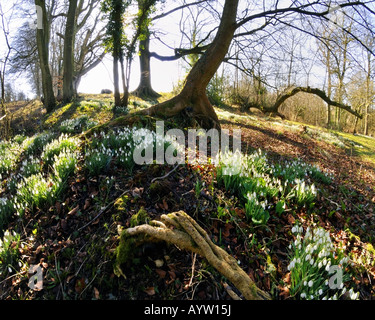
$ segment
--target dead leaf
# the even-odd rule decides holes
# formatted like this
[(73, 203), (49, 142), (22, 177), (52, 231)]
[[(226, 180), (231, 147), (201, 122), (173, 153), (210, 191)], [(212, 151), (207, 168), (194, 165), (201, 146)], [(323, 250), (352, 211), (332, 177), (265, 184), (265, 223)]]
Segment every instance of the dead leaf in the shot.
[(94, 290), (94, 293), (95, 299), (100, 299), (100, 296), (99, 291), (95, 286), (93, 290)]
[(168, 273), (164, 270), (160, 269), (157, 269), (155, 270), (157, 274), (158, 274), (161, 279), (164, 279), (166, 277), (166, 273)]
[(290, 225), (291, 223), (291, 225), (295, 223), (295, 219), (292, 214), (288, 214), (287, 219), (289, 223)]
[(176, 275), (174, 271), (168, 271), (168, 272), (170, 276), (171, 280), (175, 280), (176, 279)]
[(165, 199), (163, 199), (163, 202), (164, 210), (168, 210), (168, 205)]
[(88, 207), (89, 209), (90, 203), (90, 199), (86, 199), (85, 201), (84, 208), (82, 209), (87, 210)]
[(149, 287), (145, 289), (144, 292), (150, 296), (151, 296), (155, 295), (155, 291), (154, 287)]
[(287, 299), (290, 295), (289, 288), (285, 287), (283, 287), (282, 289), (281, 287), (281, 291), (279, 295), (279, 296), (285, 298), (283, 299)]
[(70, 216), (75, 215), (79, 209), (79, 205), (78, 205), (67, 214)]
[(137, 187), (133, 189), (132, 194), (134, 198), (140, 198), (142, 196), (144, 189), (145, 188), (137, 188)]
[(75, 290), (78, 294), (83, 293), (81, 292), (85, 289), (86, 285), (85, 278), (80, 278), (82, 279), (77, 279), (75, 286)]

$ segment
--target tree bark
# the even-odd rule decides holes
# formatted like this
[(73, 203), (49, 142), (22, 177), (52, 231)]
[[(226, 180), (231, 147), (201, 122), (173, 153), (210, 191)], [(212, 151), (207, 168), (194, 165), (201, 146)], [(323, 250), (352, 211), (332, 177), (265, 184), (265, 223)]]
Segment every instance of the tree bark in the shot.
[(207, 85), (216, 72), (225, 57), (237, 27), (236, 20), (237, 9), (239, 0), (226, 0), (225, 3), (219, 28), (215, 38), (209, 47), (193, 67), (187, 77), (183, 88), (180, 94), (170, 100), (152, 107), (143, 112), (149, 115), (154, 115), (167, 117), (171, 117), (176, 115), (186, 108), (191, 106), (194, 116), (203, 128), (220, 128), (219, 120), (213, 108), (208, 99), (206, 92)]
[(113, 65), (114, 83), (114, 94), (115, 106), (121, 106), (121, 99), (119, 83), (119, 61), (118, 57), (114, 55), (113, 58)]
[[(127, 229), (123, 233), (121, 237), (122, 245), (120, 242), (120, 252), (118, 252), (118, 257), (121, 256), (121, 247), (126, 241), (127, 237), (131, 237), (139, 235), (144, 235), (151, 237), (150, 242), (153, 239), (165, 241), (176, 245), (182, 249), (189, 250), (202, 256), (225, 277), (234, 284), (247, 300), (269, 300), (271, 296), (257, 287), (244, 270), (240, 268), (236, 260), (220, 247), (214, 244), (204, 229), (201, 228), (198, 223), (183, 211), (180, 211), (166, 215), (162, 215), (161, 221), (153, 221), (148, 225), (142, 225)], [(115, 272), (118, 274), (123, 274), (120, 268), (121, 258), (117, 263)]]
[(151, 75), (150, 60), (151, 58), (149, 49), (150, 41), (150, 36), (148, 28), (145, 32), (146, 36), (145, 40), (140, 40), (139, 46), (140, 48), (140, 58), (139, 56), (140, 64), (140, 82), (136, 90), (131, 93), (138, 97), (148, 99), (146, 98), (156, 99), (160, 97), (160, 94), (153, 90), (151, 82)]
[(343, 104), (339, 102), (333, 101), (327, 96), (325, 92), (321, 90), (316, 88), (304, 87), (297, 87), (280, 96), (272, 107), (268, 109), (263, 110), (263, 111), (268, 112), (278, 112), (279, 107), (289, 98), (295, 95), (300, 92), (303, 92), (316, 95), (318, 96), (330, 105), (346, 111), (361, 119), (364, 117), (361, 114), (354, 110), (349, 106)]
[(70, 0), (68, 12), (67, 17), (65, 33), (64, 40), (64, 56), (63, 61), (64, 65), (63, 78), (63, 100), (67, 103), (71, 101), (74, 96), (75, 91), (74, 88), (74, 78), (73, 80), (74, 72), (74, 50), (76, 27), (76, 20), (77, 4), (78, 0)]
[(35, 5), (36, 5), (42, 8), (42, 13), (43, 29), (37, 29), (37, 46), (40, 65), (42, 77), (43, 99), (43, 103), (48, 113), (52, 111), (56, 107), (56, 102), (53, 90), (52, 78), (49, 66), (49, 41), (50, 37), (49, 33), (50, 31), (50, 27), (47, 15), (47, 12), (44, 0), (35, 0)]

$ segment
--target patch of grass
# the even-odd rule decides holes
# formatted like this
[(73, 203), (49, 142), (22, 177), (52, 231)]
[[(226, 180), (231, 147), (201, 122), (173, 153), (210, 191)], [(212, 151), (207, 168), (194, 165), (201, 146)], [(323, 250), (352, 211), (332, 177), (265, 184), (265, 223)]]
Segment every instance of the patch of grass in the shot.
[(6, 228), (11, 218), (15, 211), (14, 209), (14, 205), (12, 202), (5, 198), (0, 198), (0, 236), (4, 235), (3, 234), (4, 229)]
[(344, 138), (349, 141), (353, 141), (352, 147), (356, 155), (360, 157), (365, 161), (371, 162), (371, 163), (375, 164), (375, 138), (362, 135), (355, 135), (347, 133), (337, 132), (336, 132), (338, 135)]
[(19, 248), (21, 243), (20, 240), (20, 235), (13, 231), (11, 232), (7, 230), (4, 235), (4, 236), (0, 241), (0, 279), (6, 278), (6, 276), (18, 270), (19, 268), (18, 262), (20, 253), (19, 252)]

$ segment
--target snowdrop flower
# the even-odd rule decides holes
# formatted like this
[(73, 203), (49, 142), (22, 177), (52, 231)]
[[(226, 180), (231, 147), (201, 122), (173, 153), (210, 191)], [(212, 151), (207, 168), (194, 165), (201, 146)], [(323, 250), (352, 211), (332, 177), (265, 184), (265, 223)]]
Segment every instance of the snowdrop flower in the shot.
[(311, 287), (313, 286), (313, 282), (311, 279), (308, 283), (308, 286)]

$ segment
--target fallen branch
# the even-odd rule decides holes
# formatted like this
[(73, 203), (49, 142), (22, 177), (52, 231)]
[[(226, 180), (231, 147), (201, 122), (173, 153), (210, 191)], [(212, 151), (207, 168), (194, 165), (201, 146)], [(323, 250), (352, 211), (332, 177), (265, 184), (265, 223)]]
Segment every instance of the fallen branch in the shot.
[(210, 264), (214, 267), (236, 287), (247, 300), (270, 300), (270, 295), (257, 287), (244, 270), (240, 268), (236, 260), (224, 250), (213, 243), (206, 232), (200, 227), (198, 223), (183, 211), (179, 211), (171, 214), (161, 216), (161, 221), (153, 221), (149, 224), (145, 224), (124, 230), (121, 236), (122, 242), (129, 237), (140, 236), (147, 236), (151, 240), (161, 240), (175, 245), (183, 249), (191, 251), (200, 255), (207, 259)]
[(151, 183), (153, 183), (158, 180), (162, 180), (166, 178), (172, 173), (179, 167), (179, 164), (177, 164), (174, 169), (173, 169), (170, 171), (165, 175), (161, 177), (157, 177), (151, 180)]

